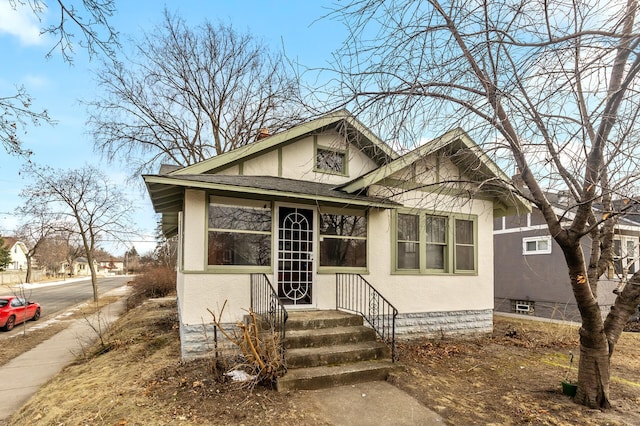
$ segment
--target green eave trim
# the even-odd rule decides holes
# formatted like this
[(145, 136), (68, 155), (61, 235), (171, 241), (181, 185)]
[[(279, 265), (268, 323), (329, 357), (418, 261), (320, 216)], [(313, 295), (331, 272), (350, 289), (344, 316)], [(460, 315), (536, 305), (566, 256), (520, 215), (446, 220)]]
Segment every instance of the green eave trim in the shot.
[[(414, 163), (421, 158), (430, 155), (451, 145), (454, 149), (459, 148), (466, 151), (481, 163), (484, 173), (494, 179), (504, 182), (510, 182), (509, 178), (468, 135), (462, 128), (456, 128), (425, 144), (383, 166), (339, 187), (339, 189), (349, 193), (357, 193), (372, 185), (388, 183), (389, 177)], [(515, 212), (531, 212), (531, 207), (527, 201), (505, 189), (501, 189), (499, 194), (493, 191), (482, 196), (485, 199), (492, 199), (496, 205), (494, 212), (503, 215)], [(410, 188), (413, 183), (407, 182), (402, 186)], [(416, 189), (421, 185), (415, 184)]]
[(369, 186), (375, 184), (409, 166), (419, 159), (431, 154), (443, 148), (458, 139), (464, 139), (465, 135), (472, 145), (475, 145), (462, 129), (457, 128), (419, 147), (414, 150), (371, 172), (340, 187), (343, 190), (349, 193), (360, 191)]
[(212, 172), (231, 165), (242, 160), (259, 154), (275, 148), (282, 144), (295, 140), (307, 134), (335, 123), (341, 120), (345, 120), (354, 128), (381, 150), (390, 158), (396, 158), (397, 154), (385, 143), (376, 136), (346, 110), (340, 110), (296, 126), (292, 128), (256, 142), (251, 143), (229, 152), (221, 154), (193, 165), (182, 168), (169, 173), (173, 176), (185, 174), (198, 174)]
[[(389, 208), (395, 208), (398, 204), (391, 202), (377, 202), (369, 199), (365, 199), (334, 197), (330, 197), (312, 194), (307, 194), (288, 191), (281, 191), (216, 183), (205, 182), (201, 182), (190, 180), (182, 180), (178, 177), (145, 176), (145, 181), (148, 185), (166, 185), (176, 187), (182, 187), (186, 189), (200, 189), (214, 192), (218, 192), (222, 195), (241, 198), (248, 198), (247, 194), (266, 199), (270, 199), (277, 198), (295, 200), (305, 200), (312, 203), (321, 202), (342, 205), (351, 205), (368, 207)], [(153, 192), (149, 191), (154, 205)]]

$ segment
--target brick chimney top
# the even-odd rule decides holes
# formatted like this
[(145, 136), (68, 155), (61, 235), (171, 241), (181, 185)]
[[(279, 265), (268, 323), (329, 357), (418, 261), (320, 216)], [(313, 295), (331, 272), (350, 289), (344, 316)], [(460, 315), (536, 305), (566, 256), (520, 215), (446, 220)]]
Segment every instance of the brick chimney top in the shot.
[(260, 140), (270, 136), (270, 133), (268, 128), (261, 128), (256, 138), (256, 140)]

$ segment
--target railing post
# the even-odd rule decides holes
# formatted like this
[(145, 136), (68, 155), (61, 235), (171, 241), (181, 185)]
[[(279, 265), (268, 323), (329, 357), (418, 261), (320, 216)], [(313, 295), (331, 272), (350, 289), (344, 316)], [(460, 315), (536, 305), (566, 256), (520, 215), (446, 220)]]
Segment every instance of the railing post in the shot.
[(278, 297), (276, 292), (268, 278), (265, 274), (251, 274), (250, 286), (251, 300), (251, 307), (252, 311), (264, 318), (272, 329), (279, 332), (280, 338), (280, 349), (283, 365), (285, 361), (285, 330), (288, 313)]

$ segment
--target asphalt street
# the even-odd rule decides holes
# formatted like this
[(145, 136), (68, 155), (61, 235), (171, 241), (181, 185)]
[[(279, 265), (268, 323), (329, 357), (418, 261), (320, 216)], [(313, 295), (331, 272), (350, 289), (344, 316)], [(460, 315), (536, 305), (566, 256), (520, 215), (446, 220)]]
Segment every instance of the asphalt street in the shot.
[[(42, 309), (42, 316), (40, 321), (45, 321), (63, 313), (69, 309), (81, 303), (91, 301), (93, 297), (93, 291), (90, 278), (75, 278), (61, 281), (35, 283), (31, 284), (25, 284), (21, 289), (17, 286), (6, 286), (0, 287), (0, 295), (18, 295), (40, 304)], [(129, 276), (115, 276), (113, 277), (100, 277), (98, 280), (98, 292), (101, 296), (114, 289), (124, 286), (133, 277)], [(20, 332), (20, 327), (16, 327), (15, 329), (9, 332), (0, 332), (0, 339)]]

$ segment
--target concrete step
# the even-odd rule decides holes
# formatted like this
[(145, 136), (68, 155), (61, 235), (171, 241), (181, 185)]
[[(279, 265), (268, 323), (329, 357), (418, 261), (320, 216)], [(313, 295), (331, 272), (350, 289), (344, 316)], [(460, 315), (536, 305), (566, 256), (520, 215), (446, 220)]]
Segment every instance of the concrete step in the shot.
[(312, 390), (372, 381), (386, 380), (389, 374), (394, 369), (399, 366), (388, 360), (379, 360), (375, 361), (362, 362), (332, 366), (321, 366), (310, 368), (297, 369), (289, 370), (286, 375), (278, 379), (277, 387), (278, 391), (303, 390)]
[(295, 330), (304, 330), (339, 327), (354, 326), (363, 326), (363, 319), (361, 316), (347, 313), (335, 310), (327, 311), (297, 311), (289, 312), (289, 316), (286, 325), (286, 333)]
[(314, 367), (318, 366), (339, 364), (390, 358), (390, 350), (383, 342), (372, 341), (360, 342), (345, 344), (315, 347), (309, 347), (287, 350), (286, 355), (286, 364), (289, 369)]
[(350, 326), (348, 327), (341, 327), (325, 328), (305, 330), (294, 330), (287, 332), (286, 336), (285, 347), (288, 349), (294, 349), (308, 347), (317, 347), (342, 344), (376, 340), (376, 333), (372, 328), (364, 326)]
[(385, 380), (392, 369), (398, 366), (391, 362), (391, 351), (385, 344), (376, 340), (376, 334), (374, 330), (363, 325), (363, 320), (361, 316), (334, 310), (329, 311), (298, 311), (290, 312), (286, 325), (286, 334), (285, 338), (287, 373), (278, 379), (278, 390), (283, 391), (295, 389), (316, 389), (368, 381)]

